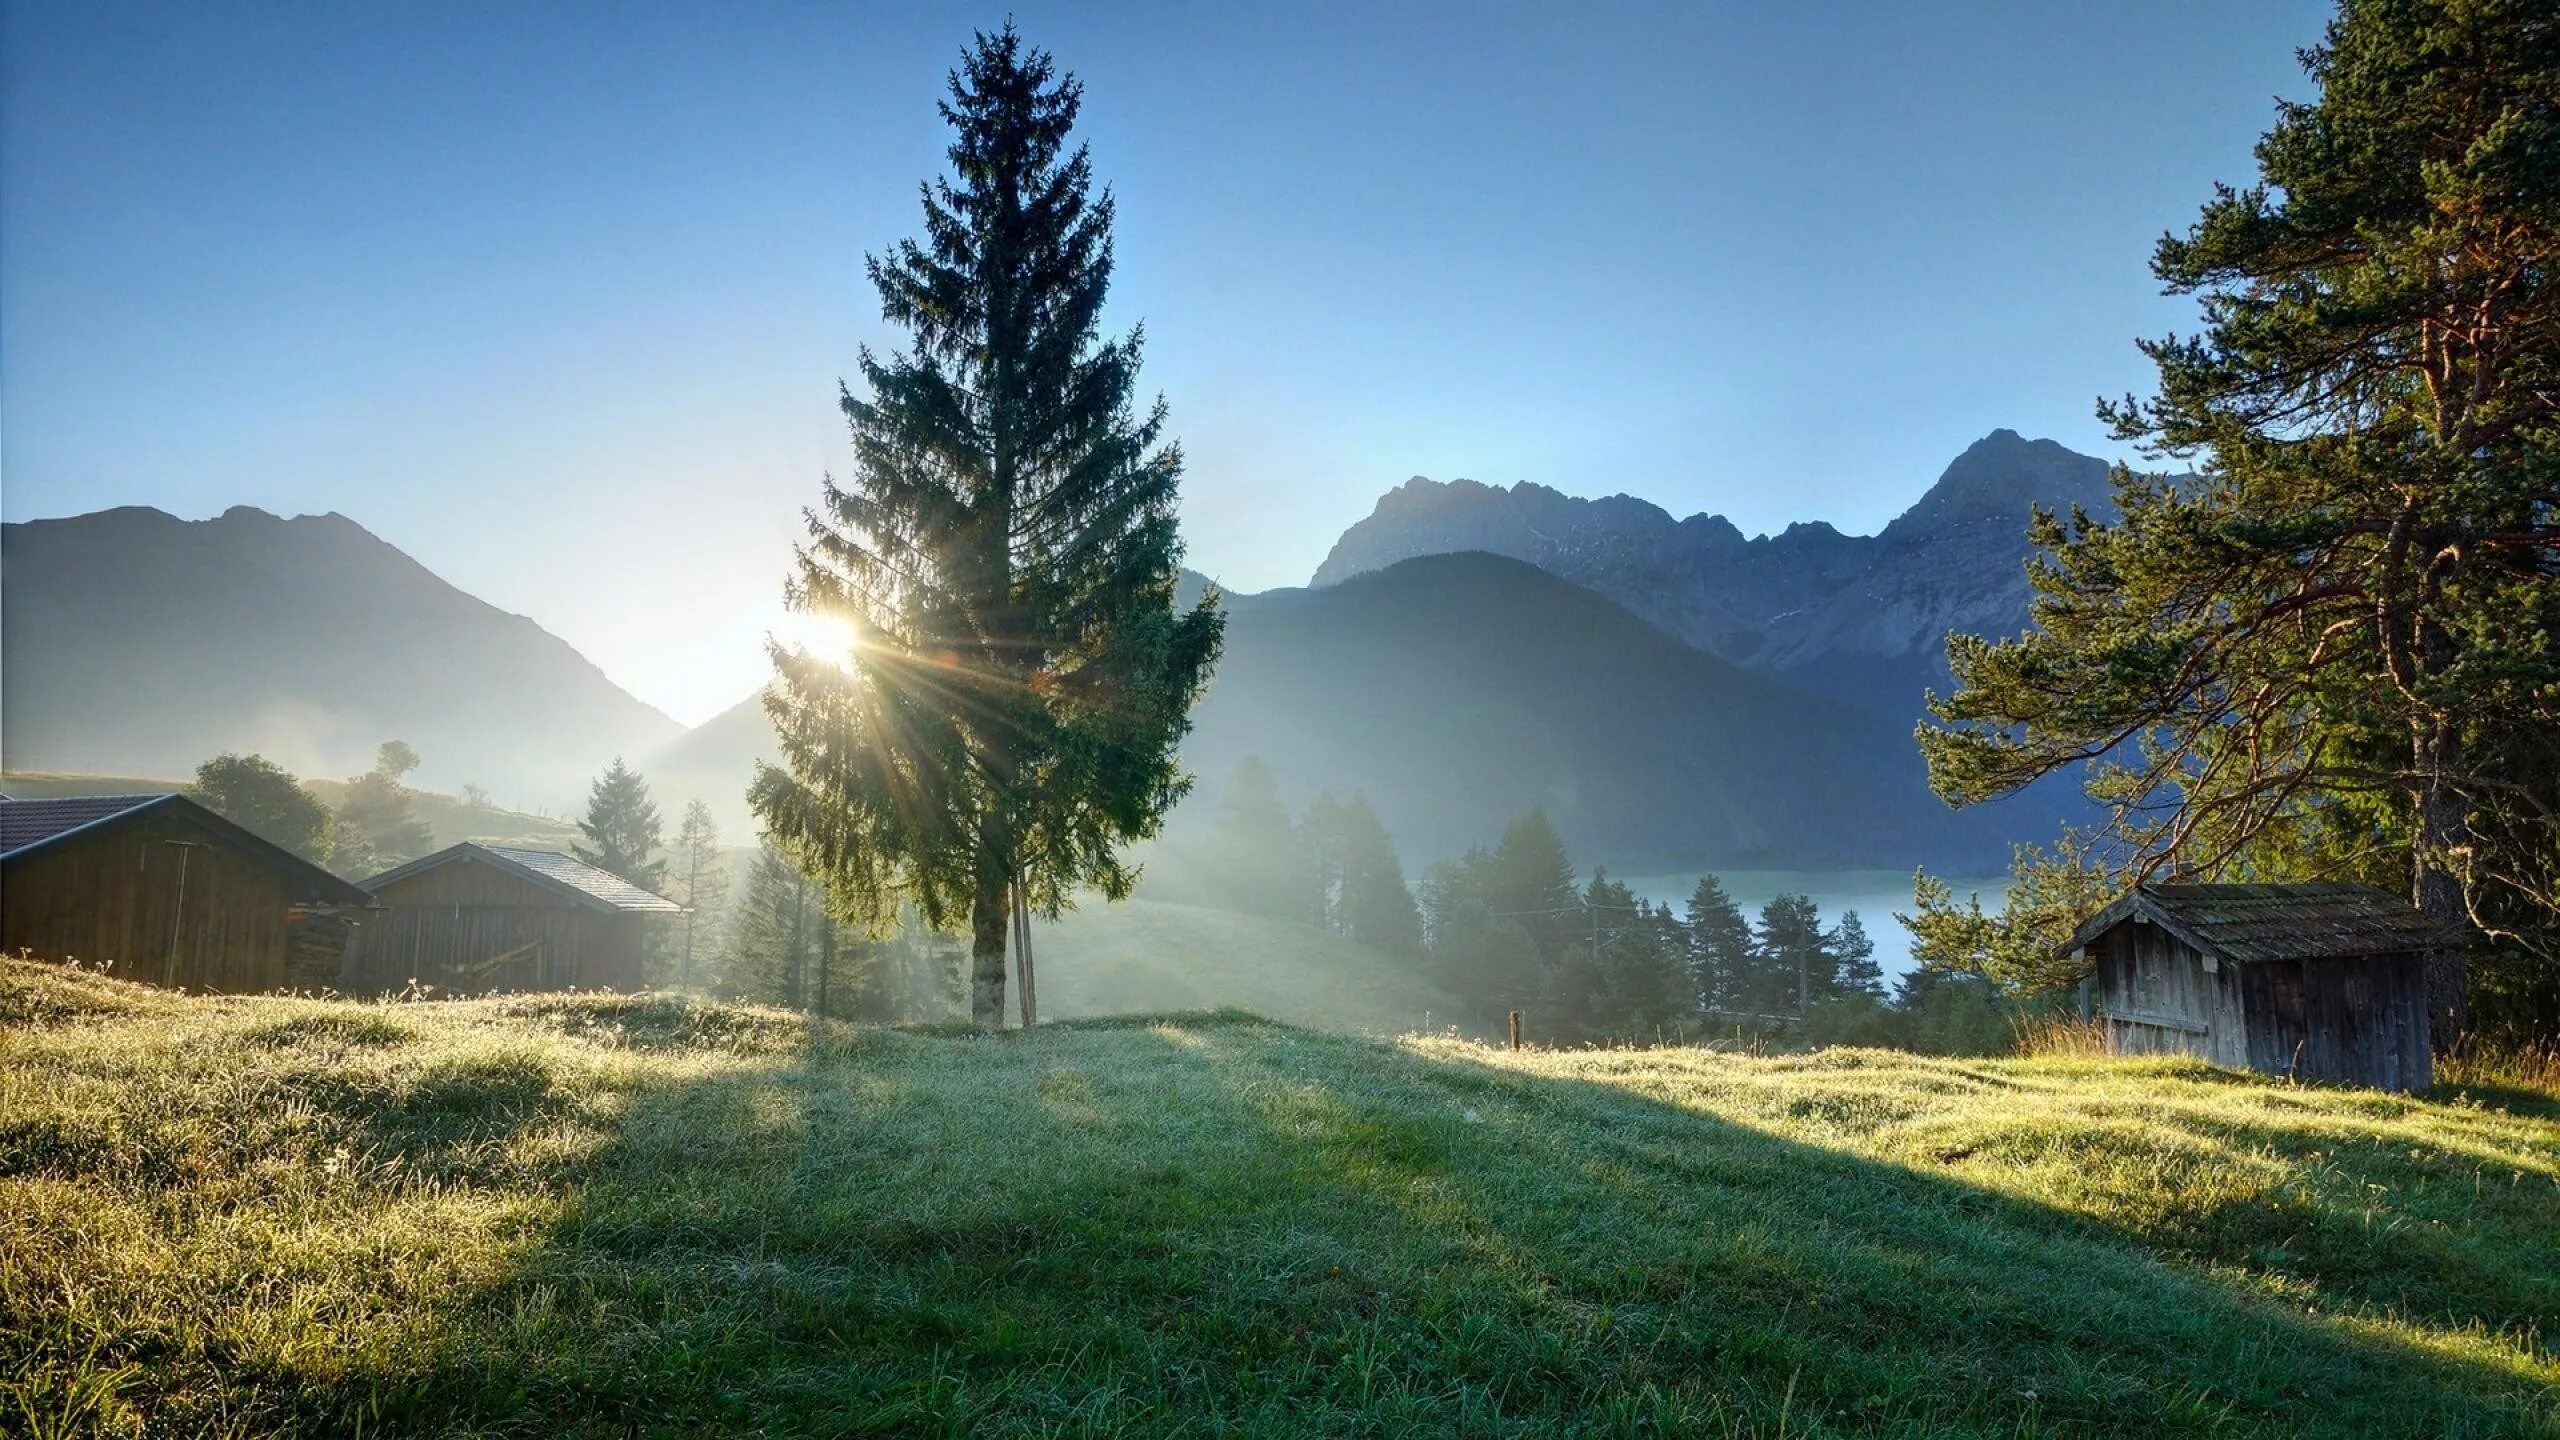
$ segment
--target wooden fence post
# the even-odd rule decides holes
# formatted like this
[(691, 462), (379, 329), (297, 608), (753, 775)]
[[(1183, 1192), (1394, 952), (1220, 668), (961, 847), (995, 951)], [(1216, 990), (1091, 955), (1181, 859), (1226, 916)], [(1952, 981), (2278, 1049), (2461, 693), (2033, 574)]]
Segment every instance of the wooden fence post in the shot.
[(1518, 1051), (1521, 1047), (1521, 1012), (1515, 1009), (1508, 1012), (1508, 1032), (1509, 1050)]

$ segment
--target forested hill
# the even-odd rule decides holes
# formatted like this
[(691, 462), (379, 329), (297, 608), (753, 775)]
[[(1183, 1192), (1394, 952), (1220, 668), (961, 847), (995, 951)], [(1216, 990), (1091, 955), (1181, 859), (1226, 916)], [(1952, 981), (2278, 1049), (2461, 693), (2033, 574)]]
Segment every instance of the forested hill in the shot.
[(6, 588), (0, 647), (7, 654), (0, 746), (11, 769), (183, 774), (221, 749), (257, 750), (307, 776), (361, 772), (383, 739), (407, 739), (423, 757), (420, 783), (446, 789), (473, 782), (514, 803), (557, 803), (582, 792), (585, 779), (617, 754), (656, 750), (681, 732), (676, 722), (622, 690), (573, 648), (526, 617), (505, 613), (459, 590), (342, 514), (281, 518), (246, 506), (195, 523), (142, 506), (0, 526)]
[(1976, 863), (2004, 858), (2010, 840), (2050, 828), (2050, 814), (2025, 815), (2009, 804), (1953, 814), (1927, 790), (1908, 724), (1812, 695), (1683, 643), (1602, 596), (1523, 562), (1481, 552), (1416, 558), (1327, 587), (1232, 597), (1227, 659), (1202, 706), (1185, 758), (1204, 779), (1221, 780), (1245, 755), (1259, 755), (1288, 790), (1363, 791), (1409, 855), (1448, 855), (1497, 833), (1506, 818), (1543, 805), (1577, 849), (1618, 867), (1757, 864), (1797, 867)]
[(1414, 556), (1479, 550), (1511, 556), (1599, 592), (1672, 634), (1737, 663), (1784, 674), (1802, 686), (1846, 697), (1906, 723), (1918, 712), (1921, 690), (1941, 679), (1946, 632), (2013, 634), (2026, 624), (2025, 524), (2031, 505), (2112, 513), (2107, 463), (2003, 428), (1976, 442), (1954, 460), (1920, 499), (1876, 536), (1849, 536), (1824, 523), (1797, 523), (1778, 535), (1747, 538), (1722, 516), (1698, 514), (1679, 521), (1654, 504), (1626, 495), (1582, 500), (1533, 483), (1501, 488), (1464, 480), (1442, 483), (1418, 477), (1381, 498), (1374, 511), (1342, 536), (1314, 576), (1314, 585), (1329, 586)]
[[(1227, 648), (1183, 751), (1203, 793), (1176, 813), (1173, 829), (1208, 823), (1223, 782), (1245, 756), (1259, 756), (1293, 798), (1363, 791), (1410, 860), (1457, 854), (1531, 806), (1544, 806), (1578, 852), (1616, 867), (1746, 863), (1785, 867), (1948, 865), (1997, 867), (2013, 839), (2050, 832), (2053, 815), (2033, 799), (1953, 814), (1927, 790), (1908, 725), (1813, 695), (1680, 642), (1603, 597), (1515, 559), (1471, 553), (1415, 558), (1334, 586), (1229, 596)], [(661, 792), (735, 807), (755, 758), (772, 756), (771, 730), (750, 698), (649, 762)]]

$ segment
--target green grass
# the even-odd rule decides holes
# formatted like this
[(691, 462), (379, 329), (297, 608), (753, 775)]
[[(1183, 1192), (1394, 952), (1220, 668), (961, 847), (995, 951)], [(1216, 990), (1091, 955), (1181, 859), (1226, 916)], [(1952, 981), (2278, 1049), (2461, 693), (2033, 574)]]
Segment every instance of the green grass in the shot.
[(2178, 1061), (1949, 1061), (1856, 1050), (1765, 1060), (1687, 1050), (1508, 1054), (1446, 1039), (1348, 1039), (1226, 1013), (1066, 1024), (997, 1038), (805, 1025), (789, 1014), (648, 997), (538, 997), (409, 1005), (187, 998), (0, 961), (0, 1428), (33, 1434), (930, 1435), (2550, 1435), (2560, 1423), (2560, 1104), (2523, 1089), (2417, 1099), (2289, 1086)]
[(1043, 1019), (1235, 1006), (1294, 1024), (1335, 1031), (1388, 1034), (1446, 1028), (1457, 1008), (1448, 995), (1416, 973), (1416, 965), (1311, 926), (1198, 906), (1134, 899), (1110, 904), (1093, 902), (1035, 930)]

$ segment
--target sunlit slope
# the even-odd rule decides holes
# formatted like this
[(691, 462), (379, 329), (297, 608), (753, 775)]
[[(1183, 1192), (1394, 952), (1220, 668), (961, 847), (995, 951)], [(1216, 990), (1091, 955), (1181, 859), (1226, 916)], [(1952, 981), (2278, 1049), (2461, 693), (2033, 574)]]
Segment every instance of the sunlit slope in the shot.
[(1201, 907), (1137, 899), (1116, 904), (1093, 902), (1033, 934), (1043, 1018), (1233, 1007), (1313, 1028), (1387, 1034), (1448, 1025), (1457, 1009), (1443, 991), (1415, 975), (1413, 964), (1313, 927)]
[(0, 1416), (36, 1433), (656, 1435), (1904, 1435), (2527, 1436), (2560, 1425), (2560, 1124), (2548, 1096), (2400, 1097), (2294, 1088), (2181, 1063), (1947, 1062), (1860, 1051), (1769, 1061), (1671, 1051), (1519, 1056), (1453, 1043), (1372, 1041), (1219, 1018), (981, 1038), (834, 1028), (812, 1037), (797, 1016), (668, 1000), (540, 997), (409, 1006), (177, 997), (0, 962)]

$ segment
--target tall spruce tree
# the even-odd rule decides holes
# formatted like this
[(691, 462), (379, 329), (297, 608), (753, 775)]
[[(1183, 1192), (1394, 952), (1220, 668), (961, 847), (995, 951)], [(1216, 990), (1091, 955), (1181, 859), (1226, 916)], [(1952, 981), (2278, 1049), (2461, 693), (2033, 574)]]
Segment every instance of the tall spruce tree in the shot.
[[(1921, 734), (1933, 784), (1953, 803), (1983, 801), (2085, 760), (2114, 823), (2090, 861), (2116, 890), (2147, 877), (2396, 876), (2427, 915), (2543, 957), (2529, 985), (2545, 1024), (2560, 1019), (2560, 647), (2560, 302), (2560, 32), (2548, 0), (2344, 0), (2321, 45), (2303, 53), (2318, 98), (2285, 104), (2257, 148), (2259, 183), (2219, 190), (2189, 232), (2160, 240), (2153, 268), (2171, 291), (2201, 298), (2202, 332), (2145, 344), (2160, 376), (2156, 398), (2101, 406), (2120, 436), (2198, 468), (2176, 480), (2117, 475), (2118, 521), (2036, 516), (2033, 631), (2013, 640), (1951, 639), (1956, 688)], [(2074, 916), (2013, 908), (2009, 936), (1974, 927), (1985, 948), (2014, 957), (2054, 943)], [(2464, 976), (2457, 961), (2430, 976), (2439, 1041), (2463, 1023)], [(1967, 921), (1939, 897), (1944, 931), (1961, 939)]]
[(1364, 796), (1356, 793), (1347, 801), (1336, 801), (1329, 795), (1320, 795), (1305, 821), (1318, 859), (1317, 869), (1323, 889), (1322, 909), (1329, 927), (1359, 942), (1390, 954), (1410, 956), (1421, 953), (1422, 919), (1391, 838)]
[(571, 847), (578, 858), (649, 891), (661, 890), (668, 862), (665, 856), (652, 857), (662, 843), (662, 821), (644, 779), (616, 756), (605, 773), (592, 783), (587, 813), (578, 826), (588, 845)]
[(1686, 906), (1685, 946), (1697, 1008), (1705, 1010), (1741, 1008), (1753, 949), (1750, 925), (1717, 876), (1710, 874), (1701, 876)]
[(1138, 405), (1141, 334), (1105, 340), (1098, 324), (1112, 269), (1112, 196), (1094, 196), (1087, 151), (1068, 148), (1082, 90), (1008, 26), (967, 49), (940, 111), (953, 130), (950, 176), (924, 188), (925, 242), (903, 241), (867, 265), (886, 320), (909, 335), (901, 354), (859, 357), (864, 394), (841, 393), (856, 452), (851, 482), (828, 481), (785, 597), (795, 608), (841, 621), (853, 636), (851, 656), (772, 647), (778, 679), (766, 698), (784, 763), (761, 768), (750, 798), (770, 834), (824, 881), (848, 912), (880, 918), (911, 902), (934, 929), (965, 919), (972, 937), (971, 1017), (984, 1028), (1002, 1024), (1009, 924), (1018, 905), (1055, 915), (1078, 885), (1121, 899), (1134, 881), (1120, 849), (1153, 832), (1188, 783), (1174, 756), (1222, 637), (1214, 596), (1185, 613), (1176, 609), (1178, 447), (1165, 437), (1165, 404)]

